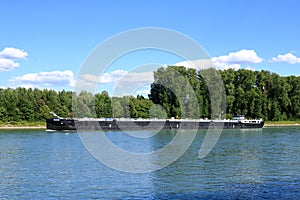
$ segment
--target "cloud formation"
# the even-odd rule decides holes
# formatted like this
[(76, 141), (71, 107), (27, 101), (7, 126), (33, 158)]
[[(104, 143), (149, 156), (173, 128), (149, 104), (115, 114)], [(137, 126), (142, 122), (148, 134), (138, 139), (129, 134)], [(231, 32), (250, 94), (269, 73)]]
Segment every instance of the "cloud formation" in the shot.
[(20, 66), (21, 65), (17, 62), (15, 61), (20, 60), (25, 60), (28, 55), (28, 53), (23, 50), (22, 50), (15, 48), (9, 47), (5, 47), (0, 53), (0, 72), (6, 71), (10, 71)]
[(250, 50), (244, 49), (236, 52), (232, 52), (225, 56), (213, 57), (214, 60), (220, 63), (235, 64), (253, 64), (262, 62), (263, 60), (264, 59), (260, 58), (254, 50)]
[(212, 57), (210, 60), (206, 59), (191, 60), (187, 61), (180, 62), (175, 64), (177, 66), (184, 66), (188, 68), (195, 68), (199, 70), (201, 69), (214, 68), (221, 70), (225, 70), (231, 68), (236, 70), (240, 68), (241, 68), (241, 66), (246, 64), (246, 65), (259, 63), (263, 61), (263, 59), (259, 57), (255, 51), (251, 50), (244, 49), (236, 52), (232, 52), (227, 55), (225, 55), (217, 57)]
[(23, 76), (14, 77), (9, 81), (22, 85), (27, 85), (27, 87), (34, 87), (47, 86), (45, 87), (53, 86), (57, 86), (61, 87), (68, 86), (74, 86), (74, 74), (73, 72), (69, 70), (64, 70), (66, 71), (57, 71), (47, 72), (31, 73), (23, 75)]
[(149, 71), (145, 72), (129, 72), (123, 76), (121, 80), (119, 81), (120, 83), (118, 84), (127, 84), (125, 83), (139, 84), (152, 83), (154, 80), (153, 72), (152, 71)]
[(0, 58), (0, 72), (9, 71), (10, 71), (20, 66), (19, 63), (14, 62), (13, 60), (2, 58)]
[[(146, 86), (149, 88), (150, 84), (154, 82), (153, 71), (143, 71), (145, 72), (134, 71), (116, 70), (111, 72), (105, 73), (98, 77), (92, 74), (84, 74), (79, 76), (76, 81), (76, 89), (80, 90), (93, 91), (97, 88), (98, 85), (103, 86), (108, 86), (113, 88), (113, 95), (118, 96), (126, 94), (135, 94), (137, 90), (142, 90), (140, 89)], [(145, 93), (145, 91), (142, 92)], [(149, 94), (149, 89), (148, 92)]]
[(187, 68), (193, 68), (199, 70), (211, 68), (219, 69), (220, 70), (224, 70), (232, 68), (232, 69), (236, 69), (236, 70), (240, 68), (242, 66), (239, 64), (231, 64), (219, 62), (214, 58), (210, 59), (212, 60), (205, 59), (201, 59), (195, 60), (184, 61), (174, 64), (176, 66), (183, 66)]
[(86, 82), (92, 84), (108, 84), (117, 85), (121, 83), (125, 84), (130, 83), (140, 83), (153, 82), (154, 80), (152, 71), (144, 72), (131, 72), (123, 70), (116, 70), (111, 72), (105, 73), (102, 75), (98, 77), (94, 75), (90, 74), (87, 74), (81, 75), (77, 81), (79, 81)]
[(291, 64), (295, 64), (300, 63), (300, 58), (297, 57), (291, 53), (289, 53), (282, 55), (280, 54), (276, 57), (274, 57), (269, 61), (274, 62), (286, 62)]
[(98, 82), (104, 84), (113, 84), (119, 81), (127, 74), (128, 74), (128, 71), (122, 70), (117, 70), (107, 73), (105, 73), (101, 76), (99, 77)]
[(28, 53), (23, 50), (22, 50), (15, 48), (9, 47), (7, 47), (3, 49), (0, 53), (0, 58), (13, 59), (11, 60), (20, 59), (25, 59), (28, 55)]

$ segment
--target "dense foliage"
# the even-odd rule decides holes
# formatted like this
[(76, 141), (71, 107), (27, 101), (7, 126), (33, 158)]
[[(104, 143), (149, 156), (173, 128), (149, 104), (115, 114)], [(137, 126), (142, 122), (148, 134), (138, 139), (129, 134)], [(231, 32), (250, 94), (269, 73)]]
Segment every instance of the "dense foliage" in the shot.
[[(242, 114), (249, 118), (263, 118), (270, 121), (287, 120), (300, 119), (300, 77), (292, 76), (282, 77), (277, 74), (266, 71), (252, 71), (243, 69), (235, 71), (231, 69), (222, 71), (211, 69), (198, 71), (181, 67), (170, 66), (167, 68), (160, 68), (154, 74), (154, 83), (152, 83), (149, 99), (142, 96), (138, 96), (110, 97), (106, 91), (94, 95), (88, 92), (82, 92), (79, 94), (69, 91), (61, 91), (18, 88), (14, 89), (9, 88), (5, 89), (0, 89), (0, 119), (2, 122), (37, 121), (43, 121), (47, 118), (52, 117), (49, 113), (52, 111), (62, 117), (113, 117), (117, 118), (121, 117), (144, 118), (154, 117), (163, 118), (169, 117), (186, 118), (206, 118), (230, 117), (233, 113), (238, 114)], [(223, 85), (215, 81), (215, 80), (221, 77)], [(214, 95), (221, 93), (225, 91), (226, 95)], [(214, 115), (213, 112), (220, 113), (220, 116)], [(219, 104), (221, 108), (217, 110)], [(225, 109), (227, 114), (225, 117)]]
[[(300, 118), (300, 77), (292, 76), (282, 77), (277, 74), (266, 71), (253, 71), (244, 69), (236, 70), (230, 69), (222, 71), (218, 71), (214, 69), (209, 69), (198, 71), (194, 69), (187, 69), (183, 67), (170, 66), (167, 68), (160, 68), (154, 74), (155, 81), (151, 86), (151, 93), (149, 96), (153, 102), (163, 105), (166, 109), (168, 117), (175, 117), (184, 118), (184, 113), (178, 109), (179, 102), (177, 96), (172, 93), (181, 90), (186, 90), (186, 86), (181, 84), (178, 75), (174, 76), (174, 72), (169, 72), (175, 70), (188, 80), (194, 91), (197, 97), (198, 108), (200, 117), (217, 118), (212, 111), (217, 107), (221, 108), (214, 113), (223, 114), (222, 109), (226, 110), (228, 119), (233, 114), (237, 114), (244, 115), (248, 118), (262, 118), (269, 121), (292, 120)], [(222, 79), (223, 87), (217, 80)], [(225, 90), (226, 95), (221, 94)], [(211, 102), (215, 102), (213, 106)], [(172, 80), (169, 82), (165, 80)], [(188, 116), (194, 118), (192, 115)]]
[(0, 89), (0, 118), (2, 122), (12, 122), (27, 121), (31, 122), (36, 121), (41, 121), (47, 118), (51, 117), (50, 111), (55, 111), (59, 115), (66, 117), (72, 116), (72, 97), (73, 93), (64, 91), (57, 92), (53, 90), (46, 90), (32, 89), (18, 88), (14, 89), (8, 88), (6, 89)]

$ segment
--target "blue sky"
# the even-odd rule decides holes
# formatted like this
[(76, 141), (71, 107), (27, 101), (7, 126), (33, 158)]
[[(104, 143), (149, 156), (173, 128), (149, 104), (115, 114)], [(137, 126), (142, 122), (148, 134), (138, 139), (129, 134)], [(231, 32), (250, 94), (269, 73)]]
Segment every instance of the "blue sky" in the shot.
[[(291, 75), (300, 75), (300, 16), (299, 12), (300, 2), (296, 0), (226, 0), (195, 1), (155, 0), (148, 1), (132, 0), (125, 1), (119, 0), (102, 1), (98, 0), (58, 1), (54, 0), (34, 1), (1, 0), (0, 15), (0, 87), (31, 87), (72, 90), (80, 67), (95, 47), (112, 36), (131, 29), (147, 27), (159, 27), (174, 30), (182, 33), (193, 39), (205, 49), (219, 68), (246, 68), (254, 70), (268, 70), (284, 76)], [(143, 51), (117, 60), (103, 75), (105, 81), (99, 81), (99, 88), (107, 89), (111, 94), (116, 82), (136, 66), (151, 63), (172, 65), (185, 62), (178, 57), (163, 52), (153, 51)], [(145, 83), (140, 83), (136, 90), (147, 90), (147, 85), (152, 79), (148, 73), (144, 73)], [(135, 81), (137, 73), (127, 77)]]

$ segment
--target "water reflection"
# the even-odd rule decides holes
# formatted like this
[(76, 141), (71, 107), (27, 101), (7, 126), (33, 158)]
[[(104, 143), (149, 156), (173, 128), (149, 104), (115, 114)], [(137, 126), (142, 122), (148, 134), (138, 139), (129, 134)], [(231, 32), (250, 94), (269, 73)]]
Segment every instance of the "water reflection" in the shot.
[[(230, 193), (234, 190), (240, 193), (245, 193), (248, 198), (255, 194), (251, 191), (257, 187), (258, 191), (263, 192), (270, 189), (269, 187), (279, 187), (278, 190), (282, 190), (280, 182), (288, 180), (290, 184), (294, 184), (294, 179), (299, 180), (300, 174), (299, 138), (295, 132), (299, 132), (299, 129), (291, 130), (287, 133), (279, 133), (271, 129), (265, 129), (258, 131), (225, 130), (217, 144), (211, 153), (203, 159), (197, 159), (197, 152), (205, 134), (200, 131), (192, 147), (177, 161), (168, 167), (160, 171), (155, 172), (154, 185), (156, 189), (158, 197), (163, 196), (170, 195), (175, 198), (180, 198), (185, 195), (192, 198), (198, 196), (208, 198), (214, 196), (222, 197), (235, 196)], [(174, 195), (174, 187), (176, 187), (176, 195)], [(265, 194), (258, 192), (257, 196)], [(162, 192), (161, 188), (164, 188)]]
[[(192, 199), (200, 198), (205, 199), (215, 198), (220, 199), (238, 198), (247, 199), (267, 198), (272, 199), (281, 199), (285, 198), (296, 199), (300, 198), (300, 128), (265, 128), (260, 131), (234, 130), (224, 130), (218, 142), (209, 155), (202, 159), (198, 159), (198, 153), (205, 135), (205, 131), (199, 131), (191, 147), (175, 162), (163, 169), (149, 173), (135, 174), (116, 171), (102, 164), (92, 157), (84, 148), (77, 134), (51, 133), (46, 133), (39, 131), (0, 133), (0, 198), (15, 199), (89, 199), (93, 198), (112, 199)], [(108, 137), (117, 145), (128, 150), (138, 152), (149, 152), (159, 149), (171, 141), (176, 133), (167, 131), (145, 140), (138, 138), (134, 140), (127, 135), (115, 132), (107, 133)], [(160, 163), (162, 158), (157, 156), (150, 162)]]

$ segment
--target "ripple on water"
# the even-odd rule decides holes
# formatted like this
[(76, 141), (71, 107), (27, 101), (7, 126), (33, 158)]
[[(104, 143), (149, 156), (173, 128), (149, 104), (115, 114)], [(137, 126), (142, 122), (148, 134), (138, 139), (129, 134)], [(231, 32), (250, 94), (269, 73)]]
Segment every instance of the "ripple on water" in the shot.
[[(42, 131), (19, 131), (0, 132), (0, 199), (133, 199), (263, 199), (300, 199), (300, 128), (265, 128), (261, 131), (233, 130), (225, 130), (211, 153), (201, 160), (197, 157), (204, 137), (205, 131), (200, 131), (194, 142), (187, 152), (174, 163), (164, 169), (150, 173), (142, 174), (131, 174), (115, 171), (105, 166), (93, 158), (85, 149), (76, 133), (46, 133)], [(157, 135), (154, 139), (149, 138), (146, 143), (141, 139), (128, 143), (128, 136), (116, 135), (109, 135), (112, 139), (128, 150), (134, 149), (143, 152), (157, 149), (168, 143), (175, 133), (171, 132)]]

